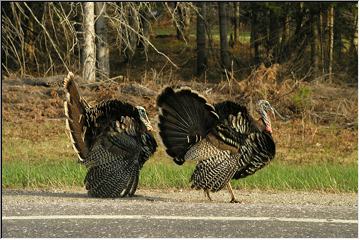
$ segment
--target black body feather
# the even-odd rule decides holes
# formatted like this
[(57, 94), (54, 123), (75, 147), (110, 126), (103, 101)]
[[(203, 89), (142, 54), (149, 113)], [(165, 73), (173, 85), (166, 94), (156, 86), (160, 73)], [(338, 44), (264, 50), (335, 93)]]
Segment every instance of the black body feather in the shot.
[(88, 169), (84, 182), (89, 195), (93, 197), (117, 197), (132, 196), (136, 190), (139, 178), (140, 171), (143, 165), (156, 150), (157, 146), (156, 142), (151, 133), (146, 130), (146, 127), (140, 118), (138, 110), (130, 104), (115, 99), (103, 101), (92, 108), (81, 98), (73, 78), (73, 74), (69, 74), (64, 81), (64, 86), (67, 93), (67, 98), (64, 104), (68, 123), (67, 125), (74, 148), (78, 154), (80, 160)]
[(247, 108), (231, 101), (220, 102), (213, 106), (207, 103), (205, 99), (189, 89), (174, 90), (171, 88), (167, 88), (158, 96), (157, 105), (159, 109), (159, 125), (160, 135), (168, 153), (174, 160), (177, 164), (181, 164), (186, 160), (194, 160), (199, 161), (191, 178), (192, 186), (198, 189), (217, 191), (221, 189), (233, 178), (237, 179), (245, 177), (254, 173), (265, 165), (275, 157), (275, 144), (270, 133), (264, 131), (248, 113)]

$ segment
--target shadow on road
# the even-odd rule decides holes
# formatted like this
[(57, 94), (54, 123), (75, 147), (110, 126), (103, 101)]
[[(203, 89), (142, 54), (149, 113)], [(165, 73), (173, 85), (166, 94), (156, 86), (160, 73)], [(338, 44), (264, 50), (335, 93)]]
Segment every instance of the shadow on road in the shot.
[(53, 197), (58, 197), (65, 198), (63, 197), (72, 198), (88, 198), (88, 197), (87, 193), (67, 192), (59, 192), (43, 191), (39, 191), (33, 190), (35, 191), (25, 190), (6, 190), (1, 192), (4, 195), (15, 196), (19, 195), (26, 196), (34, 196)]
[[(31, 196), (46, 197), (67, 198), (73, 198), (94, 199), (115, 199), (113, 198), (97, 198), (89, 197), (87, 193), (86, 192), (82, 193), (78, 192), (56, 192), (46, 191), (26, 190), (3, 190), (1, 195), (16, 196)], [(155, 201), (169, 201), (169, 199), (160, 197), (149, 196), (139, 195), (135, 194), (133, 197), (129, 197), (119, 198), (117, 199), (132, 200), (136, 200)]]

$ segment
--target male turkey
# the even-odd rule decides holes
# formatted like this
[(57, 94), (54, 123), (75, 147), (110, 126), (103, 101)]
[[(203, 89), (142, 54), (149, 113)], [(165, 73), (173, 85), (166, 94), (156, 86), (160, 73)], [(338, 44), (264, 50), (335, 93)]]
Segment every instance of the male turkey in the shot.
[(88, 170), (84, 182), (89, 195), (93, 197), (116, 197), (133, 196), (136, 190), (138, 183), (140, 170), (145, 162), (156, 150), (157, 144), (153, 136), (150, 132), (152, 128), (144, 108), (140, 106), (135, 107), (129, 104), (115, 99), (103, 101), (92, 108), (80, 95), (74, 79), (74, 75), (70, 72), (64, 80), (64, 86), (66, 93), (66, 100), (64, 104), (66, 118), (66, 127), (69, 133), (73, 147), (77, 154), (79, 161), (85, 165)]
[(175, 90), (167, 86), (158, 97), (157, 104), (159, 111), (159, 123), (160, 135), (168, 153), (177, 164), (181, 165), (187, 160), (196, 160), (198, 163), (191, 177), (192, 187), (204, 190), (210, 201), (209, 191), (215, 192), (220, 190), (226, 185), (231, 196), (231, 202), (236, 202), (230, 183), (231, 179), (243, 178), (254, 173), (263, 167), (275, 157), (275, 144), (271, 135), (272, 130), (268, 112), (274, 114), (274, 110), (268, 101), (260, 100), (257, 105), (257, 110), (260, 114), (259, 124), (252, 118), (245, 107), (230, 101), (223, 102), (213, 105), (206, 102), (205, 98), (188, 88), (183, 88)]

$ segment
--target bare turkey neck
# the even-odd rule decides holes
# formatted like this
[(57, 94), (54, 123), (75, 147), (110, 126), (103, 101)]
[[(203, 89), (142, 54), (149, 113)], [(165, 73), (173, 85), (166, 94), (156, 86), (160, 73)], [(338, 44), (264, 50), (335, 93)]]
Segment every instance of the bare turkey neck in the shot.
[(261, 119), (265, 127), (265, 131), (272, 133), (272, 130), (271, 123), (270, 119), (267, 114), (264, 110), (261, 110), (260, 116), (261, 114)]

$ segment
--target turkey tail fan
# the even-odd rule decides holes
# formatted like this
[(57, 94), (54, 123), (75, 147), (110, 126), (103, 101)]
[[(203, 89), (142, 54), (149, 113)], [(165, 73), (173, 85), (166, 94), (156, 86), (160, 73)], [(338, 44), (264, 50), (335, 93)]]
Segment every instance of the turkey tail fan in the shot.
[(177, 164), (181, 165), (185, 161), (184, 156), (188, 149), (194, 144), (202, 139), (210, 130), (218, 118), (218, 117), (213, 106), (207, 103), (205, 99), (197, 93), (188, 88), (183, 88), (174, 91), (171, 87), (166, 87), (157, 98), (157, 106), (159, 110), (159, 125), (160, 135), (166, 148), (166, 152), (172, 157)]
[(74, 149), (77, 154), (80, 161), (83, 162), (89, 150), (87, 145), (84, 139), (84, 129), (85, 117), (86, 109), (89, 105), (80, 97), (78, 89), (74, 80), (74, 74), (70, 71), (67, 76), (64, 80), (64, 88), (66, 92), (66, 100), (64, 103), (64, 107), (66, 118), (67, 116), (66, 123), (66, 127), (70, 134), (70, 138)]

